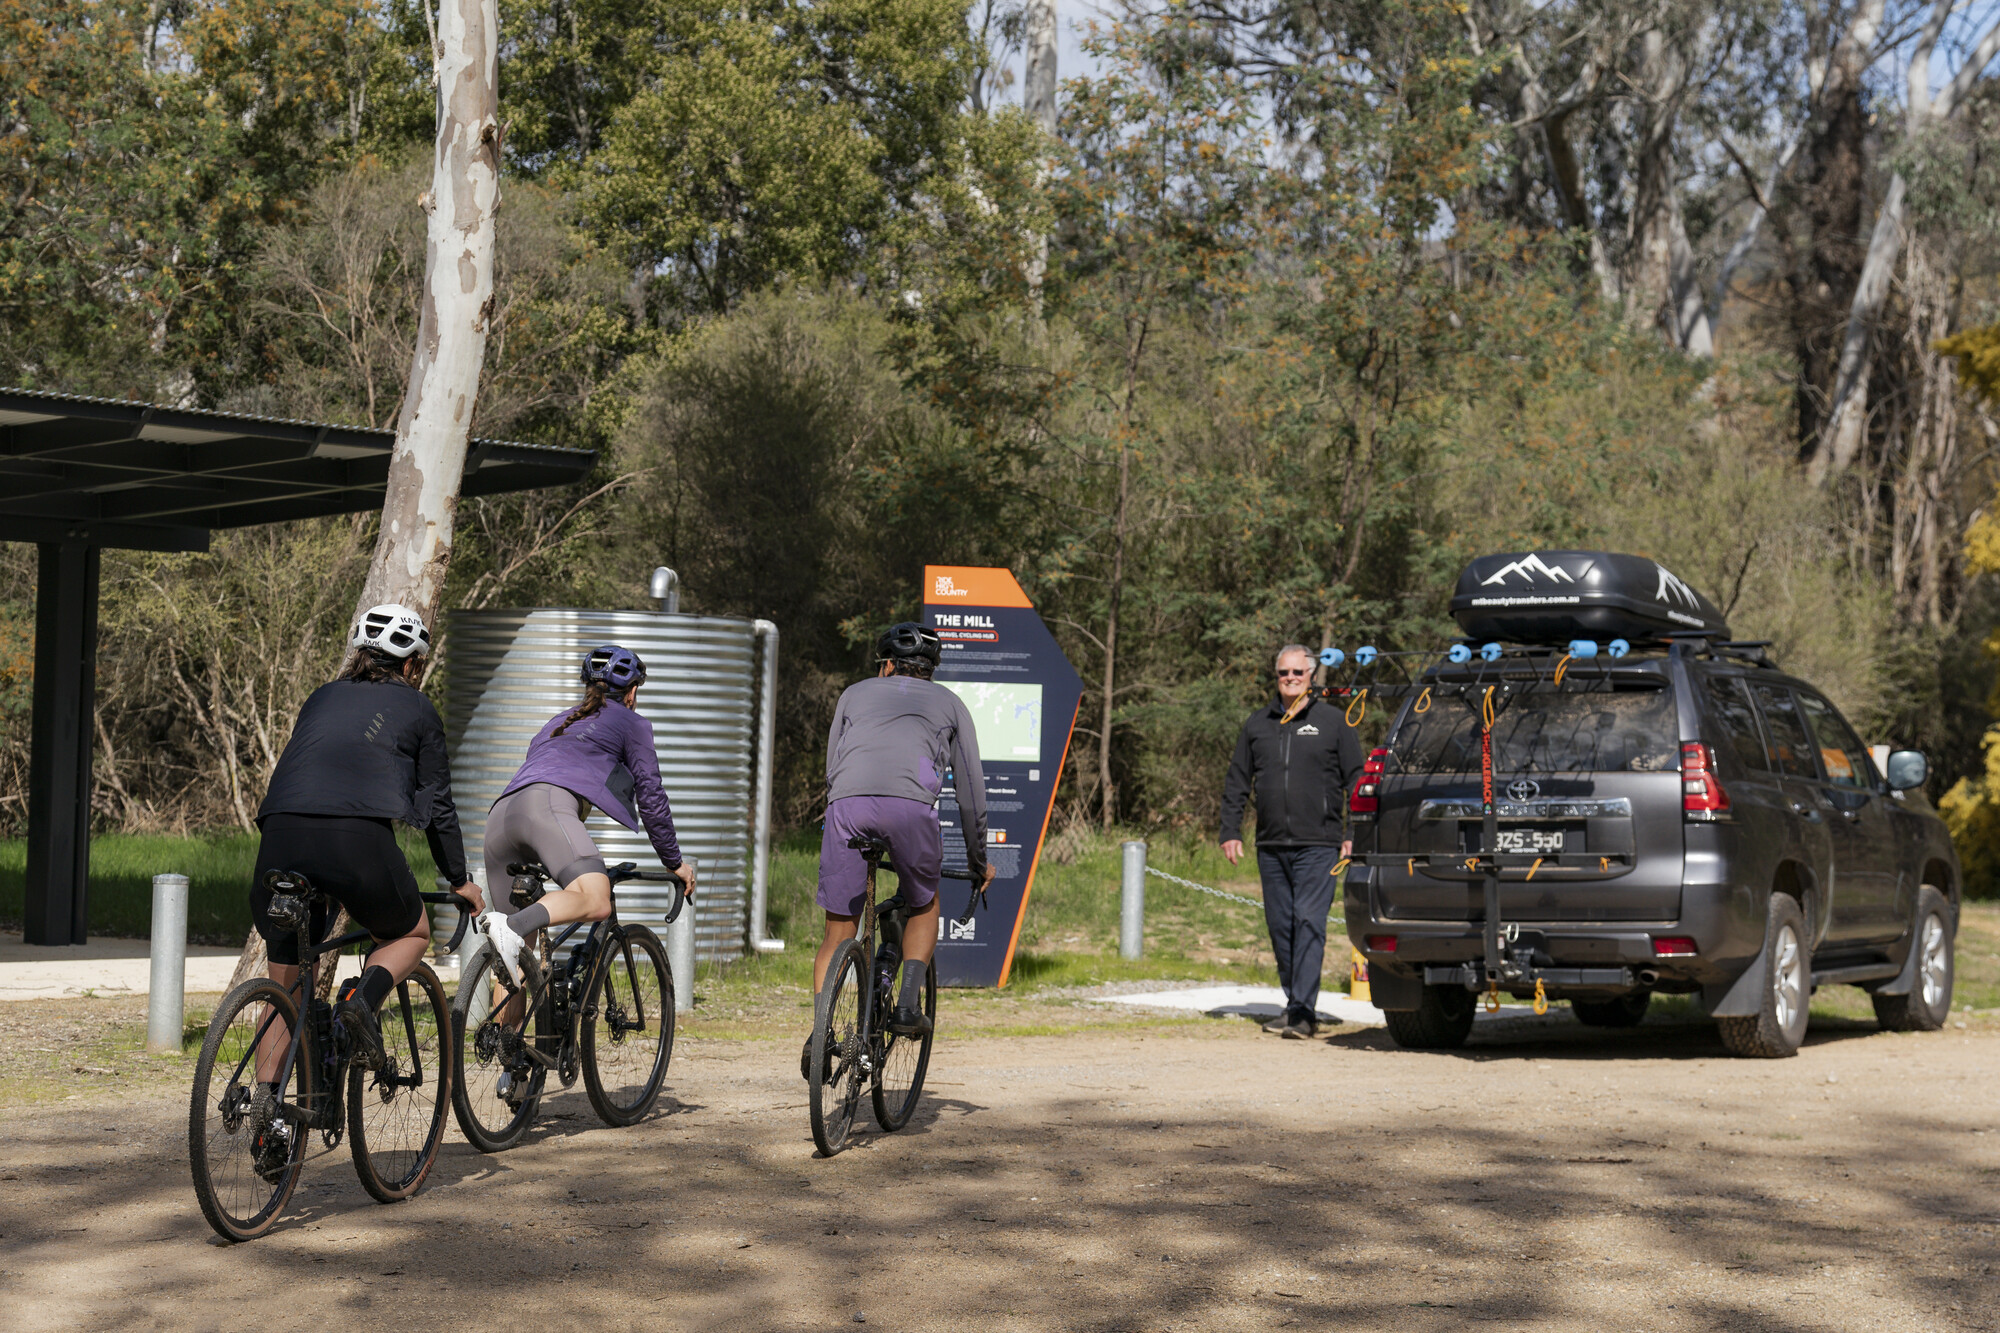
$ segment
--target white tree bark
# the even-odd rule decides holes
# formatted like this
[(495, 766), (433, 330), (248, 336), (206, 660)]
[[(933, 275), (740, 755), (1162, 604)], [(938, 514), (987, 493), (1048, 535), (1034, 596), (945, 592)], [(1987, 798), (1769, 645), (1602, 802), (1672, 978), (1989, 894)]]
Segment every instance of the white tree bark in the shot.
[[(1058, 29), (1055, 0), (1026, 0), (1025, 65), (1023, 84), (1023, 108), (1032, 119), (1052, 141), (1057, 131)], [(1039, 319), (1043, 282), (1046, 274), (1048, 235), (1039, 233), (1031, 237), (1027, 277), (1034, 308)], [(1038, 184), (1047, 178), (1048, 167), (1046, 160), (1038, 173)]]
[[(438, 94), (438, 126), (431, 191), (419, 201), (429, 214), (425, 286), (416, 347), (399, 417), (377, 545), (356, 611), (391, 600), (413, 607), (434, 628), (451, 550), (452, 531), (494, 300), (494, 257), (500, 150), (497, 89), (498, 0), (443, 0), (435, 35), (434, 69)], [(253, 929), (237, 962), (237, 980), (264, 971), (264, 941)], [(333, 981), (330, 968), (322, 978), (322, 997)]]
[[(1903, 244), (1906, 183), (1899, 172), (1892, 179), (1874, 225), (1863, 269), (1850, 305), (1826, 428), (1807, 472), (1812, 481), (1822, 485), (1851, 466), (1865, 441), (1872, 361), (1868, 354), (1871, 334), (1881, 314)], [(2000, 50), (2000, 21), (1996, 21), (1981, 38), (1954, 79), (1933, 98), (1930, 91), (1930, 60), (1945, 23), (1956, 7), (1956, 0), (1935, 0), (1932, 17), (1914, 44), (1907, 75), (1906, 135), (1912, 139), (1950, 118)]]
[(431, 190), (422, 202), (428, 213), (425, 289), (416, 346), (398, 422), (377, 546), (356, 612), (383, 601), (404, 602), (433, 623), (440, 604), (451, 548), (454, 519), (494, 303), (494, 258), (501, 147), (497, 95), (498, 0), (441, 0), (435, 50), (438, 120)]

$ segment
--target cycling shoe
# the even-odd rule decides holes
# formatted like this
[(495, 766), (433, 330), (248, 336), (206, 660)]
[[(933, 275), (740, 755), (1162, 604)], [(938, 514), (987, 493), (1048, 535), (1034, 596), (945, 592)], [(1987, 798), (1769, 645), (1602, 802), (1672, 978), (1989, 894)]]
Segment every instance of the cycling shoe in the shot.
[(887, 1025), (889, 1031), (896, 1035), (910, 1037), (927, 1037), (933, 1033), (933, 1021), (922, 1010), (912, 1006), (897, 1005), (893, 1010)]
[(355, 1044), (356, 1060), (369, 1070), (381, 1070), (386, 1060), (378, 1019), (363, 1000), (357, 995), (340, 1002), (336, 1010), (337, 1018)]

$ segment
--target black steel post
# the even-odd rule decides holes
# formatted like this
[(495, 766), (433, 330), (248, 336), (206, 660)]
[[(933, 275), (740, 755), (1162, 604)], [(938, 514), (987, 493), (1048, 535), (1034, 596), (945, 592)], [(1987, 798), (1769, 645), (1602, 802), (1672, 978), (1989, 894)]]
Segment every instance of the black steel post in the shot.
[(39, 543), (24, 922), (25, 943), (45, 945), (83, 944), (87, 937), (86, 890), (87, 886), (100, 548), (82, 542)]

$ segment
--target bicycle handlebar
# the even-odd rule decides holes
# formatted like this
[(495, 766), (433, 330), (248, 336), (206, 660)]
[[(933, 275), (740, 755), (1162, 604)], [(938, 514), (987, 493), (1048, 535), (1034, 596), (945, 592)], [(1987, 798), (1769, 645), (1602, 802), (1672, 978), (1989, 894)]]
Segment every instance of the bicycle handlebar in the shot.
[(455, 906), (458, 910), (458, 919), (456, 927), (449, 941), (443, 948), (446, 953), (456, 952), (473, 916), (469, 901), (455, 891), (441, 892), (422, 892), (419, 897), (426, 903)]
[(668, 924), (675, 923), (689, 899), (685, 883), (673, 872), (652, 872), (640, 871), (634, 862), (625, 862), (607, 868), (607, 873), (614, 885), (630, 880), (670, 883), (673, 887), (673, 903), (663, 919)]

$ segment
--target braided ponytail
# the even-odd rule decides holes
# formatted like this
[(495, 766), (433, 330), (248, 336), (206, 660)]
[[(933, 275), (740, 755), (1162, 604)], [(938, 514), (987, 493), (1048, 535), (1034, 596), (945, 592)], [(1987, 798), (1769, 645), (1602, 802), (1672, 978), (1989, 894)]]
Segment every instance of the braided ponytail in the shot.
[(551, 735), (551, 739), (561, 735), (572, 724), (596, 714), (601, 710), (606, 700), (608, 691), (607, 686), (602, 682), (593, 682), (587, 686), (583, 702), (567, 716)]

